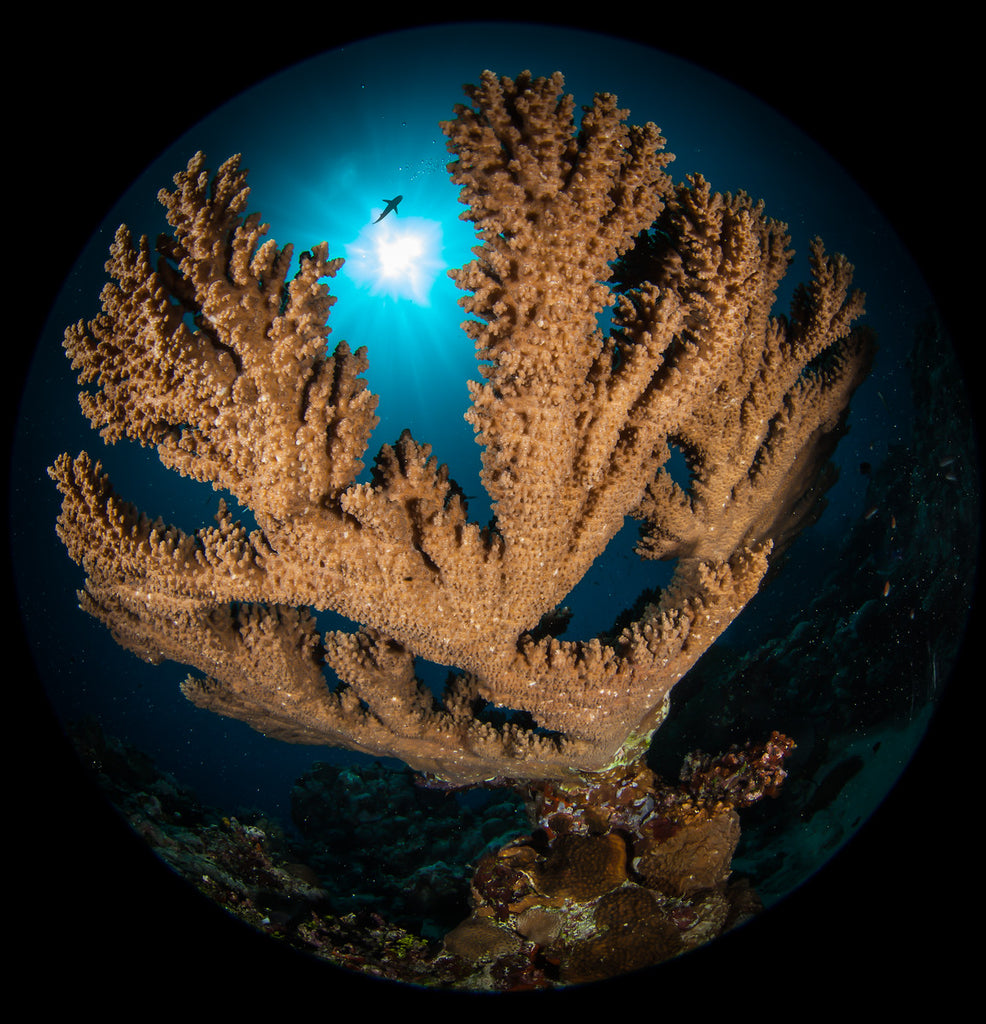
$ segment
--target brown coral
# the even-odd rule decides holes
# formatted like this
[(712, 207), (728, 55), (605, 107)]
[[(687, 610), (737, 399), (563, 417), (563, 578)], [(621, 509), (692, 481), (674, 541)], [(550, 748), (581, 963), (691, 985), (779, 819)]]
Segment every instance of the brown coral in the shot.
[(731, 861), (740, 836), (739, 816), (732, 808), (724, 808), (714, 815), (698, 815), (694, 819), (669, 830), (669, 834), (646, 830), (643, 838), (634, 845), (633, 869), (649, 887), (670, 896), (685, 896), (723, 885), (729, 877)]
[(506, 929), (499, 927), (489, 919), (474, 917), (469, 917), (444, 937), (444, 945), (447, 951), (455, 955), (471, 960), (491, 959), (514, 952), (520, 948), (521, 940), (517, 935)]
[(562, 981), (572, 984), (599, 980), (656, 964), (677, 954), (682, 949), (682, 940), (678, 928), (663, 910), (657, 897), (646, 888), (634, 886), (615, 890), (599, 900), (594, 911), (595, 930), (590, 938), (575, 944), (565, 957), (560, 974)]
[[(661, 782), (644, 764), (622, 766), (578, 786), (545, 781), (528, 786), (544, 798), (532, 801), (541, 826), (529, 837), (516, 839), (495, 853), (484, 855), (472, 880), (472, 915), (453, 934), (453, 947), (475, 933), (505, 946), (505, 935), (528, 941), (526, 952), (540, 983), (556, 979), (568, 984), (590, 981), (652, 965), (711, 940), (759, 910), (759, 900), (743, 880), (731, 881), (731, 860), (740, 837), (739, 814), (727, 800), (706, 804), (690, 793), (688, 781), (675, 786)], [(746, 745), (744, 751), (771, 751), (772, 770), (777, 773), (794, 745), (775, 732), (766, 745)], [(617, 813), (603, 824), (599, 813), (601, 793), (613, 801)], [(516, 977), (513, 948), (502, 963), (503, 972)], [(763, 788), (736, 806), (747, 807), (766, 795)], [(484, 962), (492, 957), (485, 946), (471, 957)], [(557, 833), (550, 825), (562, 816), (567, 824)], [(709, 761), (716, 764), (729, 760), (736, 750)], [(563, 791), (565, 810), (559, 810)]]
[(584, 901), (603, 894), (620, 885), (627, 879), (627, 850), (623, 840), (617, 833), (609, 833), (603, 836), (566, 835), (559, 838), (553, 846), (549, 857), (532, 870), (533, 885), (538, 892), (552, 899), (573, 899)]
[[(324, 243), (301, 255), (299, 273), (288, 281), (291, 250), (267, 239), (258, 213), (247, 214), (246, 172), (234, 156), (210, 176), (199, 153), (161, 196), (173, 233), (152, 246), (121, 228), (113, 243), (101, 314), (67, 329), (65, 346), (83, 384), (82, 409), (109, 443), (127, 437), (155, 447), (165, 466), (229, 492), (254, 512), (258, 528), (248, 534), (221, 502), (215, 525), (191, 533), (151, 520), (120, 498), (88, 454), (60, 456), (50, 471), (64, 497), (58, 532), (87, 577), (81, 604), (142, 658), (183, 662), (204, 673), (182, 687), (191, 701), (292, 742), (325, 743), (403, 759), (413, 767), (461, 784), (492, 778), (557, 778), (600, 770), (636, 755), (663, 718), (670, 689), (756, 593), (771, 554), (817, 514), (850, 395), (868, 368), (870, 338), (849, 326), (863, 309), (846, 261), (812, 245), (812, 283), (797, 292), (789, 321), (768, 316), (789, 257), (787, 232), (744, 195), (719, 196), (699, 177), (673, 188), (658, 127), (630, 125), (611, 94), (598, 94), (577, 125), (561, 76), (507, 79), (486, 72), (443, 129), (456, 159), (449, 167), (479, 238), (475, 260), (454, 273), (485, 382), (471, 385), (469, 419), (483, 448), (483, 483), (494, 502), (495, 524), (486, 530), (468, 521), (461, 492), (427, 446), (406, 433), (378, 453), (369, 483), (355, 483), (375, 421), (376, 400), (361, 376), (369, 366), (366, 348), (327, 347), (332, 297), (323, 281), (339, 269)], [(642, 556), (678, 559), (674, 580), (660, 597), (614, 639), (564, 642), (532, 633), (601, 554), (629, 514), (643, 521)], [(657, 218), (674, 245), (650, 263), (648, 280), (610, 288), (612, 265)], [(459, 676), (439, 702), (414, 677), (414, 656), (456, 667)], [(361, 626), (320, 636), (308, 608), (335, 610)], [(693, 478), (685, 490), (663, 468), (672, 444), (685, 451)], [(499, 727), (476, 715), (484, 702), (527, 714)], [(616, 300), (614, 330), (604, 337), (595, 318)]]

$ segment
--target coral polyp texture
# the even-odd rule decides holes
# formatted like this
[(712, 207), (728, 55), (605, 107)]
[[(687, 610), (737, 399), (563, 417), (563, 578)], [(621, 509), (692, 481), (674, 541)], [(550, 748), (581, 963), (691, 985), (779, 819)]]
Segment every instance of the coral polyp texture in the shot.
[[(87, 576), (80, 603), (124, 645), (151, 662), (172, 659), (199, 671), (182, 685), (189, 700), (278, 738), (391, 756), (451, 784), (584, 777), (639, 758), (666, 713), (669, 692), (757, 591), (772, 559), (821, 511), (850, 397), (869, 369), (873, 339), (853, 323), (864, 308), (847, 260), (811, 242), (811, 281), (797, 289), (788, 316), (771, 317), (776, 290), (792, 258), (787, 230), (744, 193), (720, 195), (698, 174), (675, 185), (659, 128), (631, 125), (612, 94), (598, 94), (578, 119), (561, 77), (508, 79), (486, 71), (442, 128), (455, 159), (448, 166), (477, 235), (476, 258), (451, 274), (460, 289), (482, 381), (470, 381), (469, 421), (482, 448), (482, 479), (495, 514), (487, 528), (468, 520), (465, 496), (428, 445), (405, 434), (376, 454), (369, 482), (357, 482), (376, 421), (367, 348), (329, 343), (330, 279), (341, 266), (324, 243), (303, 254), (291, 280), (292, 247), (279, 247), (248, 203), (247, 173), (235, 155), (211, 174), (199, 153), (159, 196), (174, 234), (152, 244), (121, 227), (112, 244), (100, 315), (67, 329), (64, 345), (83, 386), (82, 409), (108, 443), (128, 438), (156, 448), (164, 466), (231, 494), (255, 515), (249, 533), (220, 501), (216, 523), (189, 534), (149, 517), (117, 495), (97, 461), (63, 454), (49, 470), (63, 496), (58, 533)], [(570, 642), (540, 629), (629, 518), (641, 521), (640, 558), (676, 560), (671, 583), (615, 635)], [(414, 675), (415, 656), (454, 668), (444, 695), (435, 697)], [(311, 610), (337, 611), (357, 627), (320, 634)], [(677, 484), (666, 466), (673, 446), (685, 453), (690, 480)], [(600, 330), (599, 314), (612, 307), (612, 326)], [(524, 714), (491, 717), (488, 705)]]

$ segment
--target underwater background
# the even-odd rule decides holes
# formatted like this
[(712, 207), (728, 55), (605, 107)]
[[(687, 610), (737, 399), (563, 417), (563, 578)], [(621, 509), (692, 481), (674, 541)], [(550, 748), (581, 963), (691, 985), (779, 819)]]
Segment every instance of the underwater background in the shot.
[[(824, 518), (795, 549), (784, 572), (716, 648), (756, 649), (808, 595), (821, 595), (833, 561), (855, 537), (859, 561), (856, 583), (874, 588), (851, 609), (854, 663), (887, 645), (878, 599), (889, 580), (893, 598), (937, 519), (914, 502), (914, 493), (957, 499), (933, 506), (970, 516), (957, 576), (970, 588), (977, 551), (978, 499), (974, 447), (958, 450), (954, 432), (914, 438), (915, 406), (943, 429), (968, 417), (961, 388), (949, 396), (933, 379), (934, 358), (922, 356), (924, 390), (915, 381), (912, 355), (921, 326), (940, 336), (946, 327), (925, 318), (934, 301), (924, 279), (873, 204), (823, 152), (755, 101), (674, 57), (657, 57), (642, 75), (634, 42), (491, 24), (386, 37), (309, 62), (200, 122), (150, 163), (83, 251), (43, 330), (27, 387), (13, 469), (12, 526), (25, 628), (51, 703), (63, 721), (93, 714), (105, 731), (136, 745), (208, 803), (288, 818), (291, 787), (316, 761), (349, 763), (351, 756), (268, 741), (241, 725), (196, 710), (177, 693), (186, 670), (169, 664), (152, 669), (118, 648), (107, 634), (78, 611), (73, 593), (82, 580), (53, 535), (58, 501), (43, 470), (61, 450), (98, 452), (118, 488), (140, 507), (188, 529), (211, 520), (217, 495), (161, 469), (149, 454), (119, 446), (104, 451), (77, 410), (75, 381), (58, 343), (65, 324), (96, 313), (105, 250), (118, 222), (153, 235), (164, 223), (153, 197), (197, 148), (206, 150), (212, 168), (235, 151), (250, 169), (251, 203), (271, 225), (269, 237), (304, 249), (323, 239), (349, 262), (329, 287), (339, 299), (330, 316), (333, 338), (369, 346), (369, 385), (381, 398), (370, 454), (409, 425), (417, 439), (429, 442), (468, 494), (478, 494), (479, 450), (461, 416), (466, 406), (465, 378), (476, 374), (471, 344), (459, 328), (458, 294), (443, 272), (467, 260), (472, 239), (444, 170), (444, 141), (437, 127), (484, 66), (512, 76), (525, 67), (544, 75), (559, 67), (578, 102), (589, 102), (594, 91), (614, 91), (635, 121), (656, 120), (677, 159), (670, 169), (675, 178), (699, 169), (718, 190), (743, 189), (766, 200), (769, 215), (787, 222), (799, 257), (789, 272), (779, 309), (806, 271), (807, 238), (817, 235), (852, 259), (881, 346), (874, 372), (853, 401), (849, 433), (836, 453), (843, 472)], [(954, 613), (943, 615), (912, 647), (925, 660), (873, 703), (893, 710), (889, 724), (854, 707), (847, 715), (860, 743), (818, 753), (823, 719), (808, 724), (812, 793), (802, 793), (802, 805), (854, 801), (829, 820), (843, 823), (821, 860), (834, 851), (877, 806), (927, 727), (959, 638)], [(92, 199), (85, 186), (120, 147), (113, 103), (102, 105), (85, 146), (56, 149), (62, 176), (73, 184), (36, 211), (43, 252), (60, 242), (59, 228)], [(570, 635), (590, 635), (640, 591), (626, 547), (616, 547), (568, 600), (575, 611)], [(414, 262), (421, 275), (388, 277), (374, 260), (368, 224), (396, 193), (405, 195), (399, 211), (380, 226), (415, 229), (426, 250)], [(142, 108), (151, 123), (163, 104), (182, 102), (181, 68), (139, 53), (120, 70), (154, 80)], [(707, 719), (673, 721), (685, 698), (676, 691), (671, 721), (677, 753), (718, 739)], [(732, 712), (724, 699), (715, 726), (730, 741), (742, 741), (748, 707)], [(782, 655), (802, 670), (825, 642), (811, 636), (806, 652), (793, 647)], [(927, 829), (939, 806), (935, 792), (914, 814)], [(775, 895), (811, 876), (799, 863)], [(939, 663), (927, 643), (952, 629)], [(895, 609), (903, 617), (925, 612), (917, 598)], [(935, 216), (935, 199), (923, 194), (919, 217)], [(886, 507), (887, 495), (909, 502), (910, 512)], [(35, 800), (57, 816), (65, 812), (38, 793)], [(880, 491), (880, 512), (869, 518), (874, 487)], [(128, 182), (117, 167), (113, 176), (120, 192)], [(473, 518), (485, 519), (481, 502), (472, 502)], [(872, 746), (880, 727), (882, 758)]]

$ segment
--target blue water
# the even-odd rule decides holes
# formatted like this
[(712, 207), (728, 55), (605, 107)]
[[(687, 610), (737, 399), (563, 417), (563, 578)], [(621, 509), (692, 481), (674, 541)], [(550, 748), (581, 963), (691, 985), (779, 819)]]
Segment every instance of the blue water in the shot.
[[(85, 450), (102, 460), (119, 492), (142, 508), (189, 531), (210, 522), (218, 498), (212, 490), (162, 470), (153, 454), (127, 445), (104, 447), (78, 411), (75, 378), (59, 346), (65, 325), (96, 314), (108, 243), (121, 220), (152, 237), (166, 226), (155, 196), (196, 150), (206, 151), (212, 169), (231, 153), (242, 153), (252, 191), (250, 204), (270, 225), (269, 237), (303, 250), (327, 239), (331, 254), (349, 261), (330, 286), (338, 301), (330, 314), (331, 339), (369, 348), (368, 384), (379, 396), (380, 420), (367, 456), (409, 427), (417, 440), (429, 442), (468, 496), (472, 518), (484, 523), (490, 514), (479, 483), (480, 451), (463, 416), (469, 402), (465, 380), (477, 376), (472, 344), (460, 328), (459, 293), (445, 272), (469, 260), (473, 235), (445, 170), (445, 141), (438, 127), (485, 67), (513, 76), (525, 67), (545, 76), (560, 68), (578, 103), (589, 103), (594, 91), (615, 92), (635, 123), (656, 120), (677, 160), (669, 168), (675, 179), (698, 170), (720, 191), (744, 190), (766, 201), (768, 214), (788, 223), (798, 255), (779, 296), (782, 311), (795, 284), (807, 278), (807, 240), (821, 234), (829, 250), (847, 252), (856, 266), (856, 283), (868, 293), (866, 321), (878, 332), (880, 346), (873, 372), (853, 401), (850, 432), (837, 453), (843, 472), (823, 520), (794, 549), (788, 578), (805, 588), (820, 550), (827, 550), (865, 513), (863, 462), (879, 464), (893, 444), (908, 441), (909, 403), (904, 362), (915, 324), (932, 299), (918, 271), (874, 206), (835, 163), (790, 123), (735, 87), (685, 62), (621, 40), (556, 29), (492, 25), (471, 29), (469, 47), (458, 45), (459, 28), (435, 28), (374, 39), (311, 60), (262, 83), (207, 118), (169, 146), (124, 195), (83, 252), (43, 330), (27, 387), (14, 456), (13, 526), (15, 559), (25, 626), (51, 701), (63, 719), (93, 712), (107, 731), (134, 743), (210, 801), (232, 809), (238, 804), (283, 812), (291, 782), (313, 762), (337, 755), (267, 740), (244, 725), (195, 709), (178, 692), (187, 670), (171, 663), (151, 668), (117, 646), (105, 630), (77, 610), (74, 593), (84, 579), (53, 533), (59, 498), (44, 470), (60, 452)], [(612, 562), (594, 568), (569, 600), (575, 613), (568, 636), (593, 635), (644, 587), (666, 579), (664, 567), (642, 566), (629, 552), (630, 531), (613, 543)], [(386, 274), (375, 242), (413, 238), (413, 272)], [(389, 196), (404, 195), (397, 212), (374, 224)]]

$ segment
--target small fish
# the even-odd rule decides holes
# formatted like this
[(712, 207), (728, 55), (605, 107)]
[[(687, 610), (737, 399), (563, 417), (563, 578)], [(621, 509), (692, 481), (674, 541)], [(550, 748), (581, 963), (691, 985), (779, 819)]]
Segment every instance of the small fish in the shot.
[(377, 223), (393, 210), (396, 216), (398, 204), (402, 201), (403, 197), (402, 195), (398, 195), (392, 199), (387, 199), (381, 200), (386, 203), (386, 208), (374, 222)]

